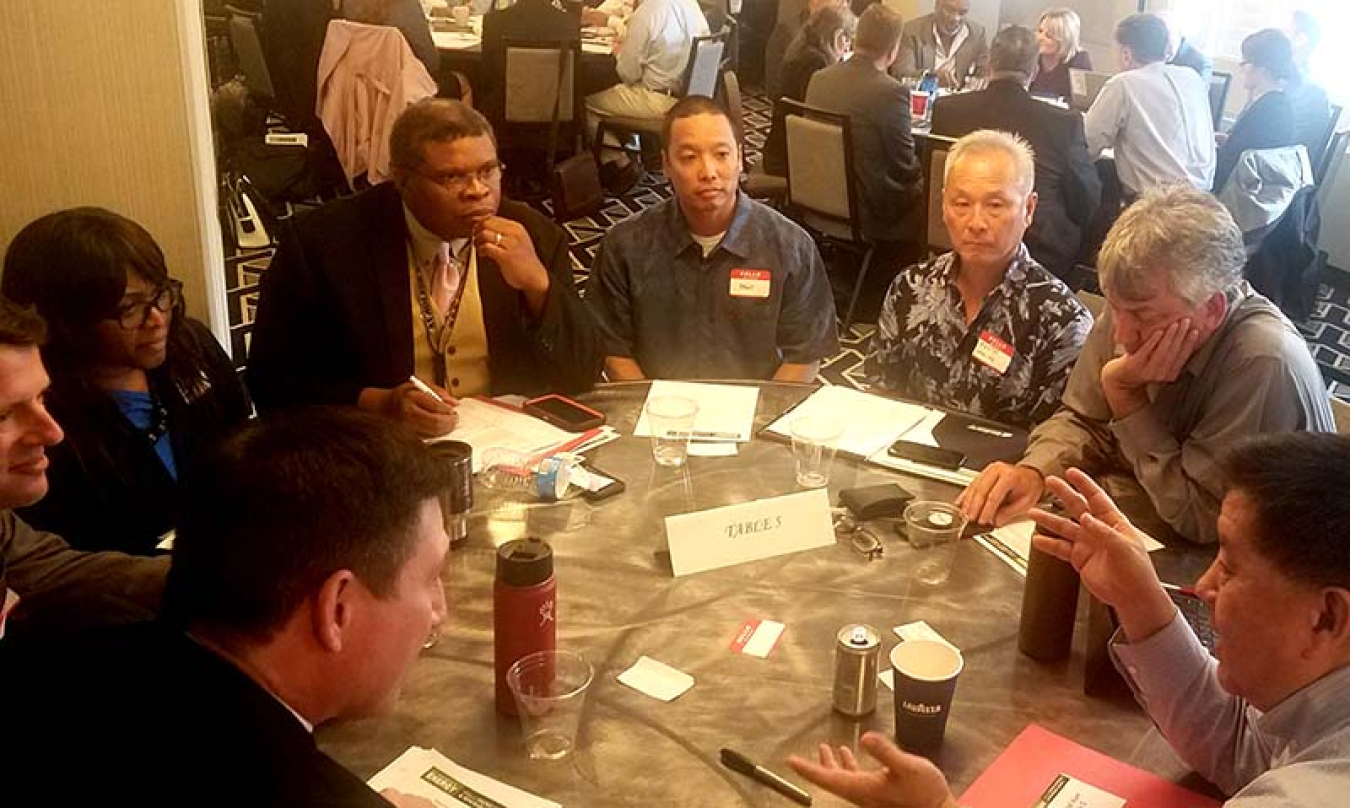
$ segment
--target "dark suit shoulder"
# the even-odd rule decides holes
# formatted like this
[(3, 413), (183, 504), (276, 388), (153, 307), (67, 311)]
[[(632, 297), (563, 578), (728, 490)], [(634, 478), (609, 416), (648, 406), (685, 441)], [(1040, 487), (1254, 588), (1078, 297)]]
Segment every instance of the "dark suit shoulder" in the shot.
[(352, 196), (333, 200), (316, 209), (297, 216), (295, 226), (303, 235), (326, 231), (349, 232), (354, 223), (360, 223), (362, 231), (367, 231), (375, 221), (398, 214), (401, 208), (401, 198), (393, 181), (386, 181)]

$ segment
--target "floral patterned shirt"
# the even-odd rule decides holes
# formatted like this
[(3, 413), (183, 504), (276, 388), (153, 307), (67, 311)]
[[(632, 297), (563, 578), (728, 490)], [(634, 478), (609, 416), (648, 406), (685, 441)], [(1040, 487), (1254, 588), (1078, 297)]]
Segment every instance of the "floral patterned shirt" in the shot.
[(1033, 260), (1022, 245), (1006, 272), (1002, 283), (988, 294), (976, 318), (967, 325), (956, 281), (959, 259), (953, 252), (904, 269), (890, 285), (865, 367), (869, 379), (882, 388), (913, 400), (965, 412), (1020, 427), (1029, 427), (1049, 417), (1057, 407), (1069, 373), (1093, 324), (1092, 316), (1066, 285)]

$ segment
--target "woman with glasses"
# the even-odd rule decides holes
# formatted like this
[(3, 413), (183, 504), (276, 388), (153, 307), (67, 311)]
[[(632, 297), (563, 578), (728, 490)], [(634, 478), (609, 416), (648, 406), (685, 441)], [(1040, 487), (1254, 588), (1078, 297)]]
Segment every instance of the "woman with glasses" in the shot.
[(46, 215), (27, 225), (12, 242), (5, 257), (0, 292), (18, 304), (34, 306), (49, 324), (49, 338), (41, 353), (52, 383), (45, 404), (65, 432), (65, 441), (49, 450), (48, 495), (20, 514), (34, 526), (60, 534), (77, 548), (153, 554), (162, 536), (174, 527), (178, 484), (204, 450), (227, 429), (247, 418), (252, 405), (229, 359), (203, 324), (185, 317), (181, 283), (169, 277), (163, 253), (148, 232), (135, 222), (101, 208), (77, 208)]
[(1291, 146), (1296, 143), (1295, 120), (1293, 105), (1283, 89), (1287, 81), (1296, 81), (1299, 75), (1293, 57), (1292, 44), (1286, 35), (1278, 29), (1270, 28), (1258, 31), (1246, 37), (1241, 44), (1240, 82), (1247, 93), (1247, 103), (1229, 132), (1215, 134), (1218, 145), (1213, 189), (1217, 193), (1222, 190), (1243, 152)]
[[(803, 101), (811, 78), (820, 70), (838, 63), (851, 52), (852, 40), (856, 27), (856, 18), (847, 8), (839, 6), (826, 6), (813, 13), (797, 36), (788, 47), (780, 71), (781, 96), (797, 102)], [(764, 145), (762, 167), (764, 173), (773, 176), (785, 176), (787, 171), (785, 109), (779, 99), (775, 99), (771, 128)]]
[(1092, 70), (1090, 55), (1080, 47), (1080, 19), (1073, 10), (1065, 8), (1051, 8), (1042, 13), (1036, 30), (1040, 53), (1036, 73), (1029, 88), (1031, 94), (1066, 99), (1071, 97), (1070, 69)]

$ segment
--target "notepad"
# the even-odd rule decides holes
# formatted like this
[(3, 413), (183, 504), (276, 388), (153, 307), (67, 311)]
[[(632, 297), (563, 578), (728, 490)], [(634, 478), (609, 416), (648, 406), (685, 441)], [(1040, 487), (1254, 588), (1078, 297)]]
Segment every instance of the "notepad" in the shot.
[[(754, 418), (758, 401), (759, 390), (757, 386), (717, 384), (656, 380), (651, 383), (647, 401), (658, 396), (678, 396), (693, 400), (699, 407), (690, 438), (691, 442), (747, 442), (752, 438)], [(651, 436), (645, 405), (633, 435), (640, 437)]]

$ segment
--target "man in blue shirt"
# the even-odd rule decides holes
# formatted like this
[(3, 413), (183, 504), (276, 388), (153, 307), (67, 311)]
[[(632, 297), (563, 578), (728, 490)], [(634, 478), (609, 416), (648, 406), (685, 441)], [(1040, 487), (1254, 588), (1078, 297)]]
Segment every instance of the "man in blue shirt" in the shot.
[(670, 199), (611, 229), (602, 243), (585, 296), (600, 323), (606, 351), (605, 369), (611, 381), (651, 378), (735, 378), (807, 381), (814, 379), (820, 360), (838, 351), (836, 320), (829, 284), (819, 252), (804, 230), (773, 210), (738, 193), (741, 160), (739, 139), (727, 114), (709, 98), (689, 96), (666, 113), (664, 166), (675, 195)]

